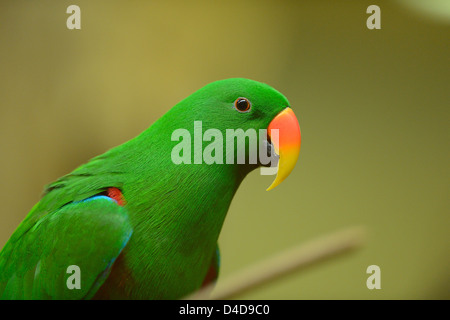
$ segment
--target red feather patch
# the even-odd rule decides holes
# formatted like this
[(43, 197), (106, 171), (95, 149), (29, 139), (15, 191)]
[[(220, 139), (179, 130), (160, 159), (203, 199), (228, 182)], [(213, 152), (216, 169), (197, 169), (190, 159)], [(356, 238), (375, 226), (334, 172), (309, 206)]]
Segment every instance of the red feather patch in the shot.
[(119, 189), (114, 187), (111, 187), (106, 190), (106, 196), (107, 196), (113, 199), (117, 202), (119, 206), (123, 206), (127, 203), (126, 202), (122, 193)]
[(213, 265), (211, 265), (204, 279), (201, 287), (203, 288), (204, 287), (217, 280), (218, 275), (216, 267)]

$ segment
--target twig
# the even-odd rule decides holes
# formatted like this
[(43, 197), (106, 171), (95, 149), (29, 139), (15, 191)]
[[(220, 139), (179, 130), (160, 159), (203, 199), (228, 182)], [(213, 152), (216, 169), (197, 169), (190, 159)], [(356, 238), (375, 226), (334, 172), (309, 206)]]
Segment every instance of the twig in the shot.
[(365, 231), (363, 227), (354, 227), (331, 234), (288, 249), (259, 263), (252, 265), (222, 281), (213, 292), (215, 284), (211, 284), (203, 288), (184, 298), (188, 300), (220, 299), (229, 299), (267, 283), (278, 279), (283, 276), (310, 266), (354, 249), (362, 245), (364, 239)]

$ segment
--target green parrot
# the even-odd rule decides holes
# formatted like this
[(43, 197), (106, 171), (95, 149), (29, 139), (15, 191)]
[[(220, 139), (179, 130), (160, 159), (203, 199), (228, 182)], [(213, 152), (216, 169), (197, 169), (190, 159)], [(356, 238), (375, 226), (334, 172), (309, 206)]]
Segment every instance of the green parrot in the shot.
[[(273, 162), (248, 161), (250, 157), (244, 151), (245, 161), (238, 161), (243, 148), (249, 155), (253, 150), (248, 138), (253, 129), (267, 134), (257, 136), (258, 146), (265, 145), (266, 156), (272, 149), (273, 159), (277, 159), (275, 180), (269, 189), (274, 188), (290, 174), (297, 160), (301, 141), (300, 127), (287, 99), (269, 85), (243, 78), (233, 78), (210, 83), (177, 104), (138, 136), (98, 156), (47, 186), (40, 201), (35, 205), (10, 238), (0, 253), (0, 299), (179, 299), (216, 280), (219, 272), (220, 257), (217, 241), (232, 199), (244, 177), (255, 168), (273, 166)], [(230, 142), (229, 132), (240, 129), (248, 135), (244, 144), (235, 143), (225, 152), (218, 147), (221, 141)]]

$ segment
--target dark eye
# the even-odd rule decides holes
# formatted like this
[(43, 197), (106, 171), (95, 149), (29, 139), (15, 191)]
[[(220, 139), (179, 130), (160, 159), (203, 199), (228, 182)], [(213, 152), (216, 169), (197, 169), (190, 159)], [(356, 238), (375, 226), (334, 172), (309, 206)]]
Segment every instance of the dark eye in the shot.
[(251, 106), (251, 104), (249, 100), (245, 98), (239, 98), (237, 99), (236, 99), (234, 104), (236, 109), (240, 112), (246, 112), (250, 110)]

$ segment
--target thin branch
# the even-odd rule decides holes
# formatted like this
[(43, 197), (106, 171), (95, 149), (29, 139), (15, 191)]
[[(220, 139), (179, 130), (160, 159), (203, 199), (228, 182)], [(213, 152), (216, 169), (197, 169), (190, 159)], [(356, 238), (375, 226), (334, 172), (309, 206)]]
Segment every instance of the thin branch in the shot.
[(361, 246), (364, 241), (365, 235), (365, 231), (363, 227), (353, 227), (295, 246), (265, 260), (256, 264), (252, 265), (237, 273), (228, 277), (221, 282), (213, 292), (214, 284), (209, 285), (184, 298), (190, 300), (215, 299), (219, 300), (224, 299), (229, 299), (248, 291), (252, 290), (262, 285), (280, 278), (295, 271), (301, 270), (354, 249)]

